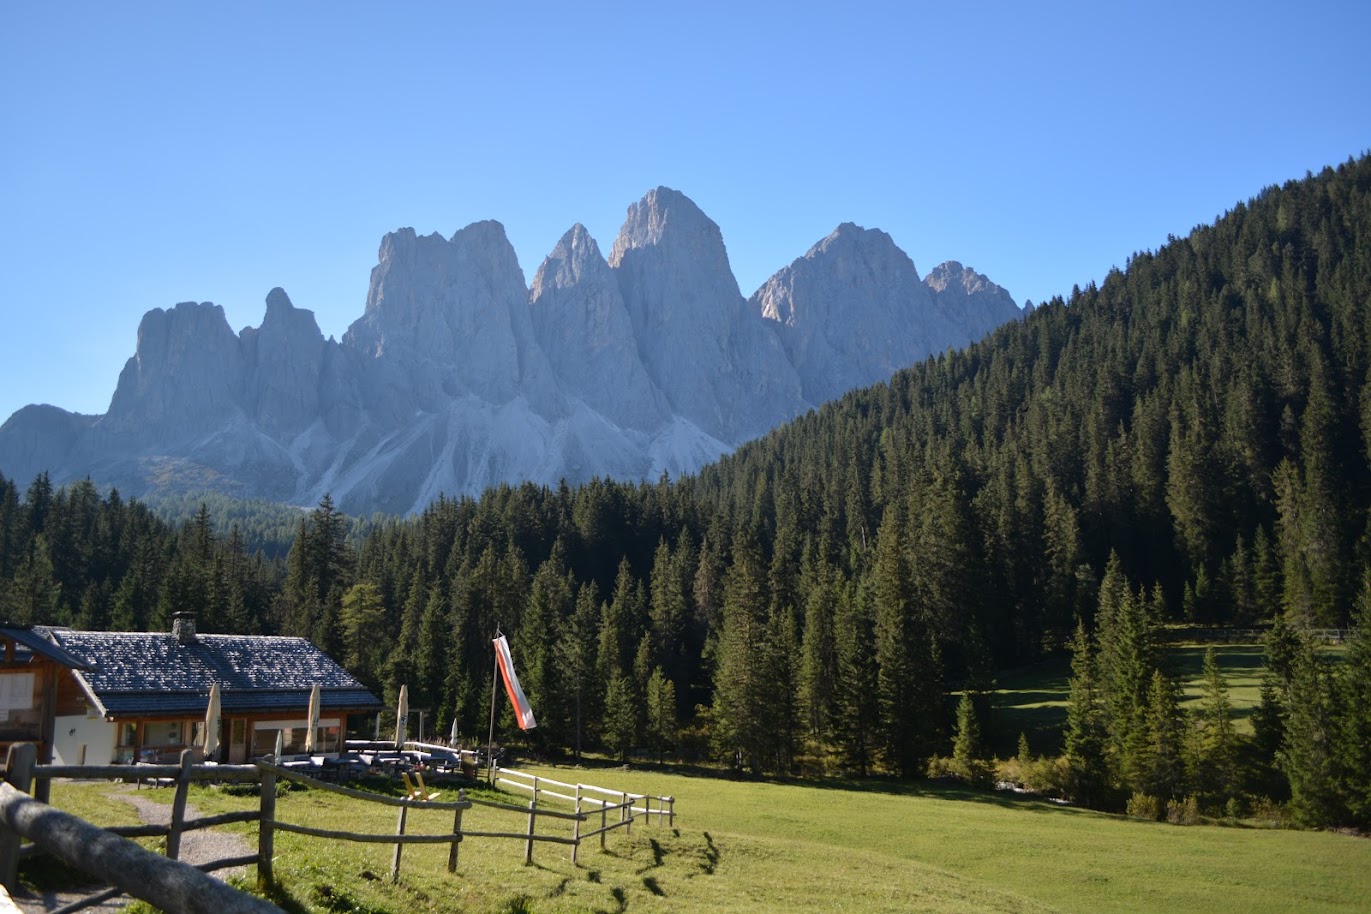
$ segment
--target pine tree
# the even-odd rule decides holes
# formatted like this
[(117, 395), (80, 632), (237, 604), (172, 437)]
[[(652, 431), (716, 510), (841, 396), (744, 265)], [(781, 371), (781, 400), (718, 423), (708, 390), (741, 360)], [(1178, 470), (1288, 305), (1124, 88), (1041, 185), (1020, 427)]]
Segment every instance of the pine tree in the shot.
[(606, 691), (603, 736), (606, 746), (616, 757), (626, 761), (634, 748), (641, 725), (641, 705), (627, 676), (615, 675), (610, 681)]
[(1277, 758), (1280, 767), (1289, 781), (1291, 793), (1290, 807), (1301, 824), (1312, 828), (1336, 824), (1342, 819), (1335, 758), (1334, 725), (1335, 718), (1334, 700), (1328, 675), (1312, 646), (1305, 642), (1295, 657), (1286, 702), (1287, 707), (1285, 739)]
[(988, 780), (989, 770), (984, 761), (985, 753), (975, 702), (970, 692), (963, 692), (957, 711), (953, 758), (956, 769), (961, 777), (970, 783), (980, 784)]
[(647, 692), (647, 726), (649, 741), (658, 752), (659, 762), (663, 760), (664, 754), (675, 746), (678, 730), (675, 690), (674, 685), (661, 668), (657, 667), (653, 671), (648, 683)]
[(1364, 573), (1362, 589), (1359, 596), (1356, 624), (1350, 636), (1339, 682), (1341, 712), (1339, 716), (1336, 737), (1338, 769), (1338, 777), (1349, 822), (1362, 829), (1371, 827), (1371, 570)]
[(767, 598), (759, 546), (753, 536), (741, 534), (735, 539), (732, 565), (724, 581), (723, 623), (718, 649), (718, 669), (715, 677), (714, 722), (715, 754), (739, 767), (759, 772), (769, 765), (769, 742), (767, 712), (771, 698), (767, 692), (775, 687), (768, 677), (767, 655), (768, 651)]
[(1132, 758), (1133, 776), (1127, 786), (1160, 800), (1180, 797), (1186, 778), (1182, 756), (1183, 731), (1174, 686), (1160, 670), (1153, 670), (1145, 712), (1145, 727), (1142, 751)]
[(1080, 620), (1071, 647), (1073, 655), (1064, 750), (1067, 765), (1068, 789), (1070, 798), (1086, 806), (1097, 806), (1105, 801), (1108, 782), (1107, 752), (1108, 736), (1106, 712), (1102, 701), (1093, 640)]
[(600, 614), (593, 585), (583, 583), (577, 591), (575, 607), (557, 651), (570, 695), (572, 726), (572, 745), (577, 759), (581, 759), (591, 720), (598, 719), (598, 702), (593, 699), (601, 690), (596, 687), (598, 628)]
[(921, 770), (921, 751), (918, 716), (921, 709), (919, 681), (924, 672), (916, 667), (914, 642), (919, 633), (915, 624), (912, 592), (900, 506), (889, 506), (877, 534), (874, 565), (871, 574), (871, 589), (875, 626), (875, 657), (877, 665), (877, 704), (880, 715), (880, 735), (883, 754), (887, 767), (904, 776), (913, 776)]
[(840, 598), (835, 623), (836, 648), (838, 676), (835, 693), (834, 739), (843, 768), (865, 778), (871, 771), (877, 746), (875, 738), (880, 713), (877, 699), (877, 668), (871, 645), (874, 638), (874, 627), (869, 613), (853, 588), (848, 586)]

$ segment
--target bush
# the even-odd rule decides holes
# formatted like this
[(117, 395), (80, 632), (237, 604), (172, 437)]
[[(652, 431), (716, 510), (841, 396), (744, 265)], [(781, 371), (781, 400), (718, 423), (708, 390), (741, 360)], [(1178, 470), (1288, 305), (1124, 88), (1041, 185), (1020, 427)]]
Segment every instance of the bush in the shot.
[(928, 763), (927, 776), (931, 779), (952, 779), (976, 787), (992, 787), (992, 776), (996, 768), (989, 762), (974, 759), (964, 763), (952, 757), (933, 756)]
[(1168, 801), (1166, 817), (1169, 823), (1179, 825), (1194, 825), (1199, 823), (1201, 819), (1197, 797), (1192, 795), (1183, 801), (1172, 799)]
[(1271, 828), (1286, 828), (1291, 827), (1291, 818), (1288, 811), (1284, 805), (1264, 796), (1254, 799), (1251, 806), (1251, 819), (1258, 825)]
[(1052, 796), (1064, 796), (1068, 775), (1066, 763), (1063, 758), (1041, 756), (1036, 758), (1020, 756), (1004, 760), (996, 760), (994, 770), (995, 779), (1018, 787), (1030, 793)]
[(1156, 821), (1160, 819), (1161, 811), (1159, 800), (1155, 797), (1136, 791), (1129, 799), (1126, 806), (1126, 813), (1129, 817), (1142, 819), (1150, 821)]

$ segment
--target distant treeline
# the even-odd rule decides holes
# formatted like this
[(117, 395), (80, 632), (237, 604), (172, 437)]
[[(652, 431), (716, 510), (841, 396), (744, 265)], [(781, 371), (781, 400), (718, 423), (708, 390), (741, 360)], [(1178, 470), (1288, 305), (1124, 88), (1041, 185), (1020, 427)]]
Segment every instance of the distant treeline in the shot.
[[(1371, 741), (1353, 708), (1371, 708), (1371, 655), (1355, 635), (1349, 660), (1331, 672), (1298, 633), (1355, 622), (1371, 600), (1371, 166), (1365, 158), (1262, 194), (1214, 222), (1039, 310), (964, 351), (941, 355), (802, 417), (698, 474), (675, 482), (498, 487), (478, 499), (441, 499), (415, 518), (378, 522), (357, 542), (328, 499), (301, 520), (284, 564), (246, 553), (239, 535), (216, 533), (207, 507), (174, 530), (135, 506), (101, 500), (82, 483), (54, 495), (40, 478), (20, 502), (14, 485), (0, 482), (0, 571), (11, 618), (132, 626), (162, 623), (173, 608), (200, 609), (208, 627), (309, 635), (388, 697), (407, 682), (413, 702), (468, 736), (485, 732), (495, 628), (507, 633), (541, 726), (528, 736), (536, 751), (590, 747), (703, 752), (752, 770), (822, 769), (920, 775), (935, 754), (976, 755), (970, 732), (995, 726), (988, 699), (994, 671), (1074, 642), (1077, 660), (1070, 726), (1057, 789), (1100, 805), (1284, 795), (1306, 822), (1367, 822), (1365, 780)], [(1208, 773), (1225, 701), (1217, 684), (1205, 719), (1182, 717), (1155, 649), (1156, 626), (1175, 620), (1222, 626), (1276, 621), (1268, 701), (1257, 743), (1233, 742), (1239, 757), (1269, 760), (1220, 779)], [(131, 539), (100, 526), (105, 515), (124, 517)], [(1310, 764), (1320, 771), (1324, 800), (1312, 803)], [(954, 716), (951, 686), (968, 696)]]

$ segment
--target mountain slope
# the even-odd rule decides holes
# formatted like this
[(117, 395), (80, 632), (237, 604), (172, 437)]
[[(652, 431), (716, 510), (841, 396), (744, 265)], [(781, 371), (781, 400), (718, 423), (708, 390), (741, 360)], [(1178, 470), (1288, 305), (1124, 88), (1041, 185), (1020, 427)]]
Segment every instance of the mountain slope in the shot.
[[(48, 470), (56, 483), (87, 476), (133, 495), (213, 490), (237, 496), (312, 505), (327, 493), (351, 513), (414, 512), (442, 493), (470, 495), (504, 482), (573, 483), (597, 477), (636, 479), (687, 473), (855, 384), (869, 383), (931, 351), (962, 344), (1019, 313), (1002, 290), (944, 293), (920, 282), (911, 262), (885, 237), (883, 256), (907, 264), (896, 276), (873, 272), (859, 291), (846, 289), (828, 274), (844, 267), (838, 258), (809, 267), (802, 308), (814, 310), (782, 325), (739, 293), (718, 226), (680, 192), (657, 187), (631, 208), (607, 260), (582, 226), (573, 226), (535, 273), (531, 289), (499, 222), (477, 222), (447, 238), (401, 229), (383, 237), (363, 314), (339, 341), (323, 339), (311, 312), (294, 307), (284, 290), (271, 290), (262, 325), (234, 334), (217, 305), (188, 303), (148, 312), (105, 416), (74, 416), (50, 407), (20, 409), (0, 430), (0, 471), (21, 479)], [(839, 341), (811, 360), (787, 335)], [(879, 328), (880, 346), (852, 345), (863, 321)]]

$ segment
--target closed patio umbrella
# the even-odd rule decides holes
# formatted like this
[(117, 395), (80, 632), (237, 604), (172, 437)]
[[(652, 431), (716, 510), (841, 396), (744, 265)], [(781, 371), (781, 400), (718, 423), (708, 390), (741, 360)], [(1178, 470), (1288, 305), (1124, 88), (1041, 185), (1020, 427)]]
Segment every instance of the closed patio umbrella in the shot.
[(409, 707), (407, 685), (402, 685), (399, 694), (397, 712), (396, 750), (402, 750), (406, 739), (406, 729)]
[(305, 737), (305, 753), (312, 753), (316, 751), (316, 732), (319, 725), (321, 697), (321, 686), (317, 683), (312, 686), (309, 702), (307, 721), (307, 731)]
[(220, 742), (219, 738), (221, 723), (221, 690), (219, 685), (216, 681), (211, 687), (205, 720), (205, 729), (203, 737), (203, 748), (205, 759), (211, 759), (218, 751)]

